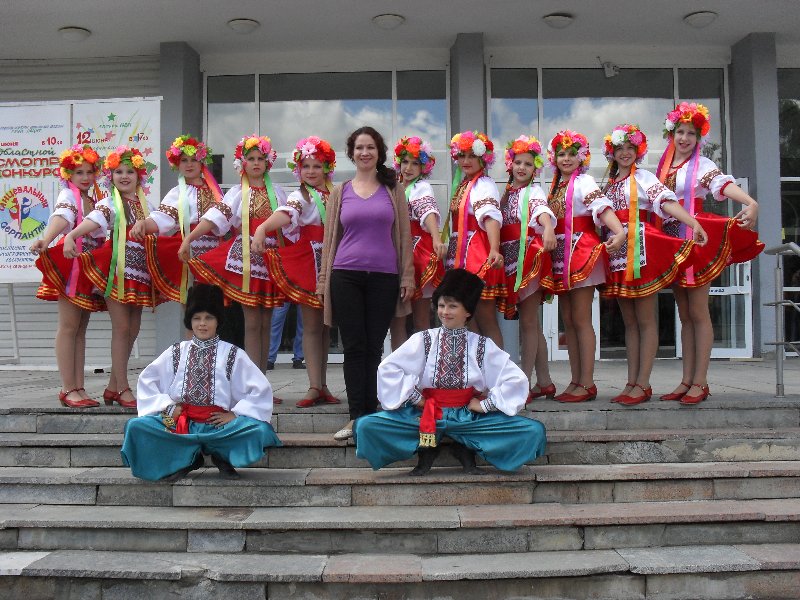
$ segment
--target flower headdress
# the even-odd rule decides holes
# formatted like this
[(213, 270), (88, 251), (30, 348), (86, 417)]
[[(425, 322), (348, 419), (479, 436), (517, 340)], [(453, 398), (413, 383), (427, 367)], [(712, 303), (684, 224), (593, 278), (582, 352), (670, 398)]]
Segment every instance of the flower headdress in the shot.
[(627, 142), (636, 147), (636, 164), (640, 163), (647, 153), (647, 139), (645, 134), (639, 129), (638, 125), (628, 124), (615, 126), (611, 134), (604, 137), (604, 155), (609, 162), (614, 160), (613, 154), (615, 148), (620, 146)]
[(558, 152), (564, 149), (574, 151), (580, 162), (578, 172), (582, 174), (588, 170), (591, 158), (588, 140), (584, 135), (574, 131), (568, 130), (561, 130), (553, 137), (548, 145), (547, 157), (555, 173), (558, 169), (556, 159)]
[(166, 152), (166, 156), (173, 169), (177, 169), (180, 163), (181, 156), (184, 155), (191, 157), (202, 163), (211, 164), (212, 160), (211, 156), (212, 152), (208, 146), (188, 134), (185, 134), (175, 138), (170, 147)]
[(297, 179), (301, 179), (300, 171), (303, 159), (312, 158), (318, 160), (323, 163), (323, 171), (327, 177), (331, 177), (336, 167), (336, 155), (329, 142), (316, 136), (309, 136), (298, 141), (292, 155), (291, 160), (287, 161), (287, 165), (294, 173)]
[(100, 158), (96, 151), (88, 145), (76, 144), (61, 153), (59, 157), (60, 177), (63, 181), (67, 182), (71, 180), (71, 176), (76, 168), (85, 162), (91, 164), (96, 173), (100, 167)]
[(267, 171), (269, 171), (277, 157), (277, 153), (272, 146), (271, 139), (266, 136), (259, 136), (255, 134), (242, 138), (236, 147), (235, 152), (234, 166), (239, 174), (244, 173), (243, 162), (244, 158), (254, 149), (258, 149), (266, 157), (267, 167)]
[(407, 156), (420, 162), (422, 169), (421, 173), (423, 177), (429, 175), (433, 170), (435, 163), (435, 159), (432, 154), (433, 150), (429, 143), (416, 136), (402, 137), (398, 142), (394, 150), (394, 159), (393, 166), (396, 171), (400, 171), (402, 159)]
[(534, 160), (534, 178), (538, 175), (544, 164), (542, 156), (542, 148), (538, 139), (533, 136), (522, 135), (510, 142), (506, 145), (505, 160), (506, 172), (511, 173), (516, 155), (521, 154), (528, 153), (532, 155)]
[(457, 134), (451, 139), (450, 146), (450, 151), (451, 157), (455, 162), (459, 155), (467, 152), (471, 150), (476, 157), (480, 158), (485, 167), (491, 166), (495, 161), (494, 145), (485, 134), (481, 132), (468, 130)]
[(665, 122), (663, 133), (665, 139), (673, 134), (675, 129), (682, 123), (691, 123), (699, 133), (701, 138), (705, 137), (710, 131), (710, 121), (708, 108), (701, 104), (684, 102), (678, 104), (674, 110), (668, 113)]
[(140, 184), (147, 177), (147, 165), (140, 151), (136, 148), (121, 145), (105, 157), (103, 168), (104, 175), (110, 178), (113, 170), (117, 168), (120, 164), (124, 164), (132, 168), (136, 171)]

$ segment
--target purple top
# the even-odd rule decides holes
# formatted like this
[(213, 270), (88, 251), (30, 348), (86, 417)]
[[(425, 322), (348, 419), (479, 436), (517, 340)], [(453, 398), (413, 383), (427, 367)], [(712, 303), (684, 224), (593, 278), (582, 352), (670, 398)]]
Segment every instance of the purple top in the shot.
[(369, 198), (361, 198), (353, 189), (351, 183), (347, 181), (342, 191), (340, 218), (343, 233), (337, 249), (333, 265), (334, 269), (389, 273), (397, 274), (397, 256), (392, 237), (395, 212), (392, 200), (386, 188), (381, 184)]

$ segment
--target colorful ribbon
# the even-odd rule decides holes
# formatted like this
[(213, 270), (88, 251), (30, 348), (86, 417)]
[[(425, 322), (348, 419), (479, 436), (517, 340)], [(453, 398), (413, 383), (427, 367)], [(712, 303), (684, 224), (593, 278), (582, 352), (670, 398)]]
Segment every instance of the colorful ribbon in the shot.
[[(202, 169), (203, 178), (211, 191), (215, 202), (221, 202), (223, 197), (222, 191), (218, 183), (212, 173), (204, 163)], [(200, 215), (198, 215), (199, 220)]]
[(309, 184), (304, 184), (310, 196), (314, 201), (317, 207), (321, 220), (322, 225), (324, 226), (326, 219), (326, 210), (324, 202), (323, 202), (321, 193), (312, 186), (307, 185)]
[(629, 209), (627, 238), (626, 271), (626, 281), (630, 281), (641, 277), (641, 252), (640, 217), (638, 207), (638, 186), (635, 179), (636, 165), (632, 164), (629, 176)]
[[(451, 184), (451, 189), (450, 200), (451, 204), (457, 192), (460, 182), (463, 177), (463, 173), (460, 167), (456, 166)], [(441, 236), (441, 241), (446, 244), (449, 242), (451, 225), (450, 227), (450, 218), (448, 218), (442, 231)]]
[(127, 220), (121, 195), (116, 187), (112, 187), (112, 196), (115, 212), (115, 218), (114, 231), (112, 237), (112, 253), (106, 287), (103, 295), (107, 297), (111, 296), (115, 274), (119, 274), (119, 282), (117, 286), (117, 297), (121, 302), (124, 298), (124, 285), (125, 253)]
[(564, 257), (564, 262), (562, 276), (564, 287), (566, 290), (570, 289), (570, 268), (572, 251), (573, 209), (574, 184), (578, 174), (578, 168), (571, 175), (567, 188), (565, 198)]
[(249, 294), (250, 288), (251, 269), (250, 260), (250, 185), (247, 175), (243, 173), (241, 183), (242, 192), (241, 205), (241, 211), (242, 229), (241, 228), (242, 246), (243, 274), (242, 291)]
[[(694, 150), (684, 183), (683, 204), (691, 216), (695, 216), (696, 210), (694, 189), (695, 191), (696, 180), (699, 161), (699, 144), (697, 144)], [(680, 229), (683, 238), (689, 240), (693, 238), (693, 229), (682, 223)], [(694, 273), (694, 268), (690, 266), (686, 270), (685, 275), (687, 283), (691, 285), (695, 282)]]
[[(179, 228), (182, 240), (186, 238), (189, 234), (191, 217), (189, 204), (187, 198), (188, 187), (184, 175), (179, 175), (178, 180), (179, 188), (178, 207), (177, 205), (178, 214)], [(188, 289), (188, 265), (183, 263), (181, 276), (180, 291), (180, 303), (185, 305), (187, 303)]]
[[(71, 298), (75, 298), (77, 291), (77, 282), (79, 275), (79, 258), (73, 258), (72, 263), (66, 288), (67, 296)], [(76, 203), (77, 211), (75, 226), (79, 225), (83, 219), (83, 200), (79, 191), (72, 181), (69, 181), (68, 186), (72, 193)], [(76, 250), (80, 254), (83, 250), (83, 235), (75, 240)]]
[(468, 222), (469, 212), (469, 198), (471, 190), (478, 179), (484, 174), (481, 169), (472, 179), (467, 186), (462, 196), (458, 206), (457, 221), (459, 224), (459, 231), (454, 268), (465, 268), (466, 263)]
[(514, 288), (515, 292), (519, 290), (523, 276), (523, 270), (527, 244), (527, 235), (529, 220), (529, 199), (533, 183), (533, 178), (526, 188), (522, 200), (522, 204), (520, 208), (520, 238), (517, 262), (517, 270)]

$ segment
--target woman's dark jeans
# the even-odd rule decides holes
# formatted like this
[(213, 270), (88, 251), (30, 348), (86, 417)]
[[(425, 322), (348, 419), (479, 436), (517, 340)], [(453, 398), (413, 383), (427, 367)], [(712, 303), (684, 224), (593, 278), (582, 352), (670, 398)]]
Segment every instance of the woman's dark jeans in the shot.
[(391, 320), (394, 315), (399, 293), (399, 278), (397, 274), (333, 269), (331, 276), (330, 290), (334, 321), (338, 325), (344, 354), (343, 372), (349, 406), (350, 418), (354, 419), (377, 411), (378, 406), (377, 389), (377, 370), (383, 351), (383, 345)]

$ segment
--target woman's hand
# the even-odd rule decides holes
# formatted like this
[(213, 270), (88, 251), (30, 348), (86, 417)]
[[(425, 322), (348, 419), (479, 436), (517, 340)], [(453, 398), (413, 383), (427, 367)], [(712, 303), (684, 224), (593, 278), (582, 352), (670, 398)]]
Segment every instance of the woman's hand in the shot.
[(469, 402), (467, 408), (471, 411), (480, 414), (485, 414), (479, 398), (472, 398)]
[(257, 253), (264, 253), (266, 249), (265, 241), (266, 235), (264, 231), (260, 225), (254, 233), (252, 243), (252, 250)]
[(758, 216), (758, 204), (754, 202), (744, 207), (734, 218), (738, 221), (739, 226), (745, 229), (755, 230)]
[(63, 253), (66, 258), (77, 258), (80, 254), (77, 250), (75, 242), (69, 235), (64, 238)]
[(550, 252), (556, 249), (557, 243), (557, 239), (553, 230), (552, 227), (547, 227), (544, 231), (542, 235), (543, 245), (544, 250)]
[(697, 245), (703, 246), (707, 243), (708, 239), (708, 235), (702, 227), (698, 221), (693, 228), (693, 239)]
[(433, 244), (433, 248), (434, 252), (439, 260), (443, 260), (446, 256), (448, 248), (448, 245), (443, 243), (436, 235), (432, 237)]
[(181, 414), (182, 412), (182, 404), (177, 404), (171, 415), (173, 419), (177, 420)]
[(131, 239), (139, 241), (143, 240), (146, 234), (146, 224), (144, 219), (143, 219), (136, 222), (131, 228), (129, 232), (129, 235)]
[(181, 244), (178, 251), (178, 259), (187, 264), (190, 259), (190, 243), (186, 237)]
[(227, 411), (222, 411), (220, 412), (216, 412), (206, 421), (218, 428), (219, 428), (232, 421), (237, 417), (234, 413)]
[(400, 287), (400, 298), (401, 302), (406, 302), (404, 301), (410, 300), (413, 294), (413, 289), (405, 286)]
[(490, 268), (494, 268), (499, 269), (503, 268), (503, 257), (501, 253), (497, 250), (491, 249), (488, 255), (487, 260), (489, 263)]
[(37, 239), (28, 249), (34, 254), (41, 254), (47, 249), (47, 245), (43, 239)]
[(623, 228), (623, 230), (616, 234), (611, 237), (604, 243), (609, 254), (617, 251), (622, 248), (626, 240), (626, 233)]

